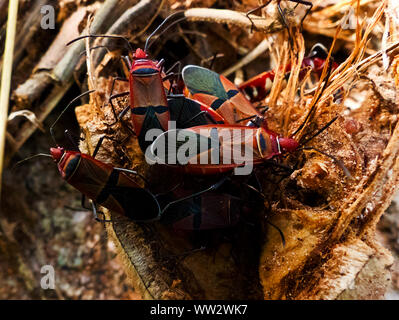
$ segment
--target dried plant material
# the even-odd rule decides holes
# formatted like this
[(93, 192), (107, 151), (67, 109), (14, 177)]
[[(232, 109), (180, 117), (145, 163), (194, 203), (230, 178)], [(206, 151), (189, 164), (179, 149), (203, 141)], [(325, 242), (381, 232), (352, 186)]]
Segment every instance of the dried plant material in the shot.
[[(260, 274), (266, 299), (295, 299), (382, 298), (386, 287), (387, 269), (392, 263), (390, 255), (375, 243), (374, 236), (376, 223), (389, 204), (396, 189), (397, 173), (397, 111), (396, 98), (389, 100), (382, 97), (394, 97), (398, 89), (383, 70), (382, 62), (374, 60), (373, 66), (361, 60), (369, 32), (380, 19), (386, 3), (382, 3), (367, 26), (362, 38), (358, 37), (353, 54), (332, 74), (335, 75), (324, 90), (320, 92), (321, 86), (314, 92), (313, 101), (320, 93), (315, 119), (319, 126), (338, 113), (341, 117), (320, 136), (311, 141), (311, 146), (335, 156), (344, 161), (355, 180), (347, 179), (335, 163), (317, 152), (305, 153), (306, 159), (301, 169), (294, 172), (281, 191), (281, 199), (272, 206), (271, 221), (280, 227), (286, 237), (287, 245), (283, 248), (278, 242), (279, 235), (269, 226), (261, 259)], [(351, 79), (357, 80), (359, 86), (360, 65), (368, 65), (360, 71), (380, 84), (363, 87), (364, 100), (355, 109), (344, 114), (341, 106), (333, 102), (332, 95), (339, 90), (349, 90), (343, 101), (350, 100), (351, 92)], [(365, 292), (364, 285), (369, 282), (374, 283), (376, 287), (381, 286), (374, 296)], [(376, 271), (367, 273), (366, 279), (357, 272), (367, 264), (372, 264)], [(283, 99), (280, 111), (290, 106)], [(357, 243), (353, 249), (346, 241)], [(296, 107), (290, 109), (292, 113), (301, 110)], [(317, 278), (318, 269), (324, 277)], [(302, 123), (303, 116), (295, 123)], [(372, 277), (379, 272), (378, 279)], [(348, 271), (343, 271), (346, 263)], [(340, 258), (345, 256), (346, 262)], [(381, 51), (378, 56), (381, 60)]]
[(87, 16), (87, 14), (91, 11), (90, 8), (82, 7), (76, 11), (67, 19), (66, 19), (61, 28), (60, 31), (50, 47), (45, 53), (35, 67), (33, 71), (35, 73), (42, 70), (52, 70), (65, 54), (68, 49), (66, 45), (67, 42), (79, 36), (79, 26), (84, 20)]
[(320, 279), (319, 284), (308, 291), (304, 291), (296, 298), (301, 299), (309, 299), (310, 296), (313, 299), (334, 300), (332, 299), (347, 300), (368, 300), (383, 299), (387, 287), (390, 281), (390, 274), (389, 269), (393, 263), (393, 259), (391, 255), (387, 250), (380, 246), (374, 248), (369, 246), (362, 241), (358, 240), (355, 240), (335, 246), (331, 251), (331, 256), (326, 264), (322, 268), (319, 273), (313, 276)]
[[(337, 38), (350, 42), (354, 42), (356, 39), (356, 35), (352, 32), (356, 28), (356, 24), (362, 24), (366, 23), (367, 15), (375, 10), (377, 5), (381, 3), (370, 0), (352, 1), (354, 0), (347, 0), (343, 1), (336, 1), (334, 5), (329, 5), (323, 8), (323, 2), (314, 3), (314, 10), (304, 22), (304, 29), (315, 34), (320, 34), (331, 37), (335, 36), (336, 27), (342, 27), (343, 31)], [(378, 37), (382, 35), (381, 29), (374, 28), (373, 31)]]
[(247, 55), (235, 65), (224, 71), (222, 74), (227, 77), (228, 76), (244, 66), (252, 61), (265, 52), (270, 48), (270, 41), (266, 39), (261, 42), (260, 42), (258, 46)]
[[(195, 8), (193, 9), (189, 9), (184, 12), (185, 17), (191, 21), (201, 21), (212, 22), (221, 24), (222, 23), (231, 24), (243, 28), (250, 29), (252, 25), (251, 21), (247, 18), (246, 13), (237, 12), (231, 10), (217, 9)], [(266, 18), (253, 15), (250, 15), (256, 29), (257, 30), (262, 31), (266, 33), (271, 33), (279, 31), (283, 28), (281, 21), (272, 17), (266, 17)]]
[(42, 123), (37, 119), (34, 113), (29, 110), (28, 110), (24, 109), (26, 110), (21, 110), (10, 113), (8, 117), (8, 121), (10, 121), (17, 117), (24, 117), (27, 119), (36, 126), (43, 132), (45, 132), (45, 130)]

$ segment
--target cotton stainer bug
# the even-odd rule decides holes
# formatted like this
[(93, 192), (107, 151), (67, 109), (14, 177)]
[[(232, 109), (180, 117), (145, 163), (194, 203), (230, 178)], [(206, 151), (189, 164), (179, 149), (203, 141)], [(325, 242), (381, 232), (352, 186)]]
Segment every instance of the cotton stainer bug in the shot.
[[(54, 127), (65, 112), (72, 104), (83, 96), (92, 92), (95, 90), (91, 90), (80, 95), (72, 100), (61, 113), (50, 128), (50, 133), (57, 147), (50, 149), (50, 155), (57, 165), (60, 175), (64, 180), (82, 193), (82, 205), (86, 196), (92, 201), (92, 210), (98, 220), (96, 206), (100, 205), (116, 213), (127, 216), (134, 221), (148, 221), (159, 220), (161, 213), (161, 209), (157, 199), (150, 191), (144, 188), (137, 182), (128, 175), (132, 175), (145, 182), (144, 177), (135, 171), (127, 169), (115, 167), (111, 165), (95, 159), (103, 141), (107, 136), (100, 137), (92, 156), (80, 152), (77, 144), (74, 151), (64, 149), (63, 147), (58, 146), (54, 133)], [(73, 141), (72, 137), (68, 133), (68, 137)]]
[[(151, 152), (156, 162), (163, 164), (176, 166), (188, 173), (202, 175), (213, 175), (231, 171), (232, 169), (249, 165), (252, 172), (252, 167), (287, 153), (291, 153), (300, 150), (314, 150), (327, 156), (334, 160), (343, 170), (346, 175), (350, 177), (350, 173), (346, 168), (341, 161), (330, 155), (313, 147), (303, 146), (329, 127), (338, 118), (335, 117), (309, 138), (301, 143), (291, 138), (279, 137), (276, 133), (267, 130), (261, 127), (253, 127), (233, 125), (208, 125), (182, 129), (170, 130), (160, 135), (151, 146)], [(189, 149), (189, 154), (184, 163), (180, 163), (175, 155), (182, 154)], [(159, 150), (166, 151), (160, 155)], [(246, 148), (245, 152), (243, 157), (243, 148)]]
[[(257, 128), (237, 125), (221, 125), (206, 125), (183, 129), (170, 130), (160, 135), (151, 146), (151, 151), (156, 162), (163, 164), (177, 163), (180, 162), (176, 158), (180, 148), (184, 146), (191, 151), (190, 156), (185, 164), (178, 167), (182, 169), (187, 173), (203, 175), (212, 175), (230, 171), (245, 164), (256, 165), (286, 152), (291, 152), (299, 148), (299, 144), (296, 140), (289, 138), (280, 138), (276, 134), (261, 127)], [(247, 147), (247, 151), (243, 157), (241, 156), (243, 147)], [(235, 155), (239, 155), (240, 161), (235, 161)], [(166, 150), (162, 155), (158, 154), (160, 150)]]
[(220, 193), (210, 192), (198, 197), (195, 197), (169, 209), (173, 211), (173, 214), (165, 214), (162, 223), (173, 226), (173, 228), (180, 230), (200, 230), (219, 229), (233, 226), (237, 224), (241, 213), (240, 208), (242, 207), (243, 201), (239, 198), (226, 193)]
[[(264, 100), (270, 92), (275, 76), (275, 71), (271, 70), (262, 73), (246, 81), (238, 86), (238, 89), (243, 92), (252, 103)], [(320, 44), (316, 44), (310, 49), (310, 54), (303, 59), (302, 64), (302, 69), (299, 75), (300, 81), (304, 77), (308, 68), (309, 68), (320, 77), (323, 69), (325, 65), (328, 53), (325, 47)], [(291, 66), (287, 65), (284, 70), (286, 79), (290, 74)], [(335, 61), (332, 64), (332, 70), (336, 69), (338, 65)]]
[[(236, 225), (242, 213), (241, 209), (246, 203), (248, 207), (253, 200), (249, 201), (246, 193), (244, 200), (243, 192), (241, 192), (241, 185), (234, 184), (225, 178), (217, 185), (221, 187), (220, 190), (214, 190), (203, 194), (199, 196), (193, 197), (177, 204), (173, 204), (169, 205), (161, 220), (161, 223), (172, 226), (174, 229), (183, 230), (205, 230), (227, 228)], [(180, 198), (195, 193), (189, 187), (184, 186), (173, 191), (172, 197), (176, 198)], [(168, 201), (170, 195), (165, 199)], [(247, 192), (252, 192), (248, 188)]]
[[(131, 118), (135, 134), (138, 138), (140, 147), (144, 151), (148, 145), (144, 138), (146, 133), (149, 129), (153, 129), (167, 130), (169, 118), (168, 104), (162, 79), (162, 72), (164, 60), (157, 61), (149, 59), (146, 51), (139, 48), (132, 54), (132, 61), (126, 57), (127, 62), (129, 66), (129, 79), (119, 78), (115, 78), (112, 83), (109, 101), (115, 117), (115, 122), (110, 125), (114, 125), (130, 108), (131, 112)], [(121, 97), (130, 95), (130, 106), (117, 115), (114, 105), (112, 101), (117, 98)], [(115, 94), (113, 92), (115, 81), (124, 81), (129, 82), (129, 91)], [(88, 35), (73, 39), (76, 41), (88, 37), (107, 37), (124, 39), (128, 44), (131, 49), (130, 44), (127, 39), (123, 37), (102, 35)]]
[[(176, 227), (183, 226), (187, 229), (210, 229), (230, 225), (222, 220), (232, 218), (229, 205), (233, 199), (227, 195), (223, 196), (215, 195), (213, 199), (219, 201), (219, 205), (223, 203), (223, 210), (220, 210), (219, 218), (207, 217), (203, 207), (201, 210), (201, 216), (208, 219), (202, 223), (199, 215), (196, 224), (188, 225), (183, 220), (180, 224), (179, 219), (190, 219), (196, 212), (194, 211), (184, 217), (174, 216), (184, 208), (192, 206), (193, 199), (203, 202), (212, 197), (208, 192), (217, 189), (224, 181), (207, 189), (180, 199), (170, 201), (162, 210), (156, 196), (141, 186), (127, 175), (131, 174), (145, 179), (135, 171), (122, 168), (118, 168), (95, 159), (95, 154), (91, 156), (75, 151), (68, 151), (61, 147), (50, 148), (50, 154), (56, 163), (62, 178), (88, 198), (92, 200), (92, 208), (95, 216), (98, 221), (96, 206), (100, 205), (116, 213), (126, 216), (133, 221), (140, 222), (148, 222), (160, 220), (161, 216), (174, 221)], [(96, 150), (100, 147), (102, 139), (99, 140)]]
[[(225, 77), (205, 68), (193, 65), (188, 65), (182, 69), (182, 76), (190, 97), (214, 109), (222, 118), (225, 124), (235, 125), (238, 124), (245, 124), (249, 126), (262, 127), (268, 129), (266, 119), (264, 115), (266, 108), (261, 112), (256, 108), (252, 104), (236, 86)], [(331, 72), (338, 66), (328, 55), (327, 51), (321, 44), (317, 44), (312, 49), (308, 57), (304, 58), (303, 69), (298, 78), (304, 77), (305, 73), (306, 67), (310, 67), (320, 77), (324, 69), (327, 69), (326, 84)], [(274, 72), (259, 76), (245, 85), (240, 86), (242, 90), (255, 85), (259, 87), (259, 94), (264, 89), (266, 94), (267, 84), (267, 80), (274, 76)]]

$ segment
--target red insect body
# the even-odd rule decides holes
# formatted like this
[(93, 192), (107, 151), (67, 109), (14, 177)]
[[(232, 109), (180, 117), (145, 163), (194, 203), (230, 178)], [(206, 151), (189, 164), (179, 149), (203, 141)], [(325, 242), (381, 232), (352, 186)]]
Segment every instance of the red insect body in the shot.
[[(132, 110), (132, 119), (136, 135), (140, 137), (141, 130), (146, 117), (149, 117), (149, 123), (145, 124), (146, 127), (153, 125), (152, 127), (158, 127), (154, 124), (157, 120), (162, 129), (168, 130), (169, 113), (167, 110), (167, 100), (161, 76), (161, 65), (156, 61), (147, 59), (147, 55), (142, 49), (137, 49), (134, 55), (134, 59), (131, 67), (129, 79), (130, 87), (130, 106)], [(146, 108), (155, 108), (149, 115), (150, 110)]]
[[(179, 141), (185, 140), (181, 137), (188, 136), (195, 138), (192, 146), (196, 150), (195, 155), (191, 157), (186, 165), (179, 166), (185, 173), (203, 175), (212, 175), (227, 172), (235, 168), (248, 164), (256, 165), (287, 152), (291, 152), (298, 148), (298, 142), (290, 138), (282, 138), (273, 132), (260, 127), (251, 127), (245, 126), (216, 124), (199, 126), (176, 131)], [(153, 145), (153, 150), (158, 148), (158, 143), (162, 144), (169, 139), (170, 130), (156, 139)], [(178, 154), (181, 144), (176, 143), (167, 147), (175, 154)], [(169, 164), (164, 158), (161, 163)], [(239, 154), (238, 162), (234, 157)], [(213, 158), (216, 150), (217, 159)]]
[(134, 59), (147, 59), (148, 57), (147, 53), (143, 50), (141, 48), (137, 48), (133, 56)]
[[(236, 86), (226, 78), (222, 75), (219, 75), (221, 83), (226, 93), (230, 94), (230, 98), (222, 101), (213, 95), (208, 94), (204, 93), (196, 93), (192, 94), (192, 98), (214, 109), (225, 121), (225, 123), (231, 124), (235, 124), (239, 123), (242, 119), (247, 118), (253, 116), (262, 116), (260, 112), (238, 91)], [(212, 106), (218, 104), (216, 108)]]
[(206, 112), (218, 123), (227, 123), (227, 122), (219, 113), (215, 111), (207, 105), (203, 103), (200, 101), (193, 99), (194, 100), (200, 104), (200, 107), (201, 111), (205, 111)]
[(146, 221), (158, 219), (160, 211), (159, 204), (155, 198), (150, 192), (143, 188), (132, 179), (122, 172), (116, 170), (112, 165), (99, 161), (88, 155), (75, 151), (67, 151), (60, 147), (50, 149), (51, 154), (63, 179), (90, 199), (112, 211), (128, 217), (136, 221)]

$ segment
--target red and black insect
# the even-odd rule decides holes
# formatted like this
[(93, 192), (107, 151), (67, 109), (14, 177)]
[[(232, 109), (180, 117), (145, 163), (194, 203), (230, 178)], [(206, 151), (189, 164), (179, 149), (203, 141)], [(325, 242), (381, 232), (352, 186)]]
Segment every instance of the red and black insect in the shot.
[[(332, 158), (345, 172), (349, 177), (350, 174), (340, 161), (336, 158), (314, 148), (303, 146), (331, 125), (337, 118), (332, 120), (310, 138), (305, 139), (301, 143), (292, 137), (282, 137), (278, 134), (268, 129), (265, 118), (237, 89), (231, 82), (211, 70), (193, 65), (188, 65), (183, 70), (183, 78), (188, 89), (193, 98), (209, 105), (225, 119), (225, 124), (199, 126), (180, 130), (171, 130), (160, 135), (151, 146), (151, 152), (157, 163), (172, 164), (167, 159), (173, 159), (174, 163), (178, 163), (176, 157), (182, 149), (190, 154), (185, 164), (180, 162), (180, 166), (185, 172), (204, 175), (226, 172), (245, 164), (256, 165), (283, 154), (296, 151), (302, 146), (302, 149), (313, 149)], [(331, 71), (331, 63), (329, 63), (323, 87), (313, 103), (304, 121), (293, 134), (293, 136), (303, 128), (313, 113), (319, 99), (327, 84)], [(244, 146), (250, 150), (242, 161), (243, 163), (231, 161), (234, 154), (241, 155)], [(250, 126), (241, 126), (237, 123), (253, 118)], [(224, 161), (227, 157), (229, 162)]]
[[(219, 124), (217, 125), (206, 125), (183, 129), (170, 130), (160, 135), (151, 146), (151, 152), (156, 162), (167, 164), (179, 162), (176, 156), (182, 146), (190, 150), (191, 157), (180, 167), (187, 173), (203, 175), (212, 175), (230, 171), (245, 164), (256, 165), (287, 152), (292, 152), (298, 149), (299, 144), (296, 140), (289, 138), (281, 138), (276, 134), (261, 127), (257, 128), (244, 126)], [(233, 162), (235, 155), (241, 155), (244, 147), (248, 147), (248, 151), (244, 157), (240, 156), (240, 162)], [(165, 151), (160, 154), (160, 150)]]
[(77, 151), (68, 151), (61, 147), (50, 148), (51, 155), (54, 160), (63, 179), (82, 193), (83, 195), (92, 200), (93, 210), (97, 218), (96, 209), (96, 205), (100, 205), (112, 211), (125, 216), (134, 221), (149, 221), (160, 219), (161, 210), (158, 202), (154, 195), (148, 190), (142, 187), (125, 173), (127, 173), (138, 176), (137, 172), (121, 168), (117, 168), (95, 159), (95, 155), (91, 156)]
[[(146, 51), (139, 48), (133, 52), (133, 50), (128, 40), (124, 37), (104, 35), (88, 35), (74, 39), (74, 41), (88, 37), (107, 37), (123, 39), (132, 51), (132, 61), (127, 56), (125, 59), (129, 67), (129, 79), (118, 77), (113, 79), (109, 101), (115, 117), (115, 121), (111, 125), (119, 121), (124, 114), (130, 109), (131, 111), (131, 118), (135, 135), (138, 137), (140, 147), (144, 151), (148, 145), (145, 139), (145, 135), (148, 130), (154, 128), (167, 131), (169, 118), (168, 104), (163, 83), (162, 77), (164, 61), (163, 59), (159, 61), (149, 59)], [(121, 113), (117, 114), (113, 102), (116, 99), (128, 95), (130, 96), (130, 106), (124, 109)], [(114, 86), (116, 81), (122, 81), (129, 82), (129, 91), (113, 94)]]
[(195, 197), (170, 208), (174, 214), (164, 215), (162, 222), (167, 225), (172, 225), (174, 229), (183, 230), (202, 230), (219, 229), (233, 226), (237, 224), (239, 220), (243, 201), (239, 198), (226, 193), (209, 192), (198, 197)]
[(74, 145), (74, 151), (65, 149), (59, 146), (56, 140), (54, 132), (54, 127), (66, 111), (72, 104), (83, 96), (91, 93), (95, 90), (91, 90), (80, 95), (72, 100), (60, 114), (50, 128), (50, 133), (57, 147), (50, 149), (50, 155), (57, 165), (61, 177), (82, 193), (83, 197), (82, 202), (83, 206), (85, 197), (89, 198), (92, 202), (92, 207), (94, 215), (98, 219), (96, 207), (100, 205), (116, 213), (127, 216), (134, 221), (148, 221), (159, 220), (161, 213), (161, 209), (158, 201), (154, 195), (147, 189), (142, 187), (139, 182), (131, 177), (131, 175), (145, 183), (144, 177), (137, 172), (129, 169), (119, 168), (113, 166), (95, 159), (104, 139), (109, 138), (105, 136), (100, 138), (92, 155), (81, 153), (70, 133), (66, 129), (65, 133), (70, 140)]
[[(182, 186), (174, 190), (164, 198), (160, 198), (161, 203), (167, 202), (165, 214), (162, 216), (161, 223), (172, 226), (174, 229), (191, 231), (192, 230), (209, 230), (230, 228), (235, 226), (241, 221), (253, 218), (255, 212), (260, 212), (264, 206), (264, 195), (259, 191), (261, 187), (259, 182), (255, 175), (251, 175), (242, 179), (234, 178), (226, 175), (221, 178), (217, 177), (197, 178), (190, 178), (184, 182)], [(207, 191), (198, 196), (192, 197), (190, 196), (197, 193), (194, 190), (198, 184), (203, 184), (204, 180), (209, 181), (213, 181), (213, 185)], [(170, 197), (177, 199), (188, 197), (186, 201), (175, 203)]]
[[(230, 171), (235, 168), (247, 165), (254, 166), (264, 163), (278, 156), (300, 150), (314, 150), (329, 157), (340, 166), (346, 175), (350, 177), (350, 173), (341, 161), (330, 155), (313, 147), (304, 147), (307, 143), (327, 129), (338, 117), (335, 117), (315, 133), (311, 137), (300, 143), (294, 139), (290, 138), (280, 137), (275, 133), (267, 130), (261, 127), (252, 127), (232, 125), (207, 125), (184, 129), (180, 129), (170, 130), (160, 135), (151, 146), (151, 152), (156, 162), (162, 164), (171, 165), (179, 168), (190, 174), (207, 175), (211, 175), (218, 174)], [(182, 154), (182, 148), (188, 155), (184, 163), (180, 163), (176, 155)], [(235, 155), (239, 155), (239, 159), (235, 159)], [(244, 148), (246, 148), (246, 152), (242, 153)]]

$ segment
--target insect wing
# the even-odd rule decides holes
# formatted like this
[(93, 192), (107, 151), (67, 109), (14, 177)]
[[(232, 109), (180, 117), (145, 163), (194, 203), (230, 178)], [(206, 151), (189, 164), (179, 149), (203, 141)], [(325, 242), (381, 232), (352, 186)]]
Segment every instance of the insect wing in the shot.
[(199, 134), (188, 129), (173, 129), (165, 132), (158, 136), (151, 145), (151, 152), (152, 160), (160, 164), (175, 165), (185, 165), (192, 162), (195, 162), (197, 158), (203, 154), (207, 155), (212, 149), (212, 145), (215, 149), (219, 149), (219, 141), (213, 139), (209, 137)]
[(258, 163), (263, 160), (258, 150), (257, 139), (257, 132), (258, 128), (252, 128), (244, 126), (206, 125), (186, 129), (170, 130), (160, 135), (151, 146), (151, 153), (157, 163), (172, 165), (185, 165), (192, 173), (211, 174), (222, 172), (218, 169), (226, 169), (224, 171), (250, 163)]
[(84, 154), (77, 154), (73, 156), (74, 158), (79, 157), (79, 162), (76, 167), (73, 173), (67, 178), (67, 182), (91, 199), (94, 200), (98, 197), (97, 196), (101, 191), (104, 187), (112, 170), (111, 166), (102, 162), (96, 160)]
[[(154, 72), (147, 75), (145, 73), (136, 75), (130, 75), (130, 97), (132, 112), (132, 118), (136, 134), (139, 135), (144, 130), (144, 135), (148, 127), (153, 128), (158, 128), (164, 130), (168, 129), (169, 114), (167, 106), (168, 105), (161, 77), (159, 73)], [(151, 118), (156, 117), (157, 122)], [(148, 120), (149, 124), (143, 124)], [(146, 68), (142, 68), (141, 70), (146, 70)]]
[(182, 73), (183, 79), (188, 89), (192, 95), (193, 99), (197, 100), (209, 106), (216, 111), (230, 124), (235, 124), (244, 118), (247, 118), (251, 116), (261, 115), (257, 109), (252, 106), (252, 105), (238, 89), (235, 85), (226, 78), (208, 69), (192, 65), (184, 67)]
[(125, 215), (135, 221), (146, 221), (156, 219), (159, 215), (159, 204), (151, 193), (142, 187), (132, 179), (122, 172), (113, 169), (113, 167), (84, 154), (81, 154), (81, 160), (75, 172), (68, 180), (69, 183), (92, 200), (112, 211)]
[[(218, 141), (219, 148), (218, 153), (219, 163), (207, 162), (215, 165), (236, 167), (242, 165), (243, 162), (257, 162), (261, 161), (261, 157), (258, 151), (257, 136), (258, 128), (253, 128), (245, 126), (215, 125), (208, 125), (186, 129), (198, 134), (202, 137), (209, 137), (212, 142)], [(214, 161), (215, 157), (208, 156)], [(209, 153), (216, 148), (208, 150)]]

